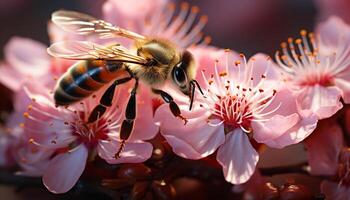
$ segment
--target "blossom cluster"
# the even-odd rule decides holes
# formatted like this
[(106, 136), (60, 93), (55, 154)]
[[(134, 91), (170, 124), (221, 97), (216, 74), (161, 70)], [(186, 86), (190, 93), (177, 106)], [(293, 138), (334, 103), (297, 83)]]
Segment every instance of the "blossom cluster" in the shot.
[[(108, 0), (103, 6), (103, 19), (113, 24), (148, 37), (165, 38), (186, 49), (193, 54), (196, 64), (196, 79), (201, 87), (202, 93), (195, 93), (192, 109), (188, 109), (190, 105), (188, 97), (175, 91), (171, 87), (167, 88), (179, 107), (182, 115), (186, 118), (186, 122), (173, 116), (168, 104), (152, 93), (147, 85), (141, 82), (136, 96), (137, 110), (134, 131), (125, 143), (120, 138), (120, 129), (123, 121), (133, 81), (117, 86), (112, 104), (102, 116), (91, 124), (88, 118), (92, 111), (99, 103), (100, 99), (111, 83), (107, 84), (92, 95), (77, 103), (64, 107), (55, 105), (53, 96), (55, 84), (61, 75), (75, 62), (49, 56), (46, 51), (47, 46), (31, 39), (18, 37), (12, 38), (5, 47), (5, 58), (0, 67), (0, 82), (13, 92), (13, 108), (0, 135), (0, 164), (4, 166), (19, 165), (17, 175), (41, 177), (46, 188), (53, 193), (64, 193), (69, 191), (78, 181), (89, 163), (101, 158), (110, 165), (126, 163), (143, 163), (150, 159), (159, 150), (152, 141), (158, 137), (164, 138), (173, 153), (180, 157), (191, 160), (199, 160), (213, 156), (222, 169), (223, 176), (227, 182), (237, 185), (246, 184), (256, 174), (259, 155), (264, 146), (279, 149), (302, 142), (306, 147), (311, 174), (332, 177), (322, 182), (321, 190), (329, 199), (349, 199), (350, 187), (350, 167), (349, 136), (344, 137), (350, 130), (342, 130), (337, 120), (341, 109), (345, 112), (345, 118), (350, 120), (350, 111), (346, 106), (350, 101), (350, 25), (334, 15), (318, 24), (313, 33), (301, 29), (299, 38), (287, 38), (273, 57), (259, 52), (250, 58), (241, 53), (208, 45), (209, 37), (203, 37), (201, 32), (208, 19), (204, 16), (199, 17), (197, 7), (183, 3), (178, 12), (173, 5), (165, 0), (150, 2)], [(92, 37), (78, 36), (64, 31), (51, 22), (47, 25), (51, 43), (67, 40), (89, 40), (104, 44), (115, 42), (120, 43), (128, 48), (133, 48), (131, 41), (123, 38), (103, 40)], [(122, 147), (119, 157), (115, 156)]]

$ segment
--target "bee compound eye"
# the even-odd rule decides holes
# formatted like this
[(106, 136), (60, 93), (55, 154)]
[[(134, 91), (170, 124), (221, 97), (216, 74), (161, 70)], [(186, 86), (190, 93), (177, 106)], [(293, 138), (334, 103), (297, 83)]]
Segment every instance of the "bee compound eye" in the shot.
[(180, 67), (175, 67), (173, 73), (173, 77), (177, 85), (181, 87), (186, 87), (187, 81), (187, 76), (184, 70)]

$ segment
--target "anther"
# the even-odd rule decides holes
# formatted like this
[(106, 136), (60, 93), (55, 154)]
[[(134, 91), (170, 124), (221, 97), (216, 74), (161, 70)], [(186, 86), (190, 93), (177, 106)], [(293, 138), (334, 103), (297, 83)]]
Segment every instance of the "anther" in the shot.
[(282, 42), (281, 44), (281, 48), (287, 48), (287, 43), (286, 42)]
[(306, 36), (307, 35), (307, 31), (305, 30), (301, 30), (300, 33), (301, 36)]
[(239, 61), (235, 61), (235, 65), (237, 66), (242, 63)]
[(295, 40), (296, 45), (297, 44), (301, 44), (302, 42), (303, 41), (299, 38)]
[(197, 6), (192, 6), (191, 11), (191, 12), (195, 14), (199, 12), (199, 7)]
[(23, 115), (26, 119), (27, 118), (29, 117), (29, 113), (28, 112), (24, 112)]

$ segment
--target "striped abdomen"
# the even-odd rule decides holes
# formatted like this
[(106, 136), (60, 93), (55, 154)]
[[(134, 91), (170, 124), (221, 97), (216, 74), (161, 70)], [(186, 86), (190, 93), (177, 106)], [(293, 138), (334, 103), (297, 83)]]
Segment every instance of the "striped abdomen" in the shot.
[(87, 97), (93, 93), (112, 80), (113, 80), (125, 73), (122, 62), (111, 61), (97, 60), (91, 60), (87, 61), (82, 61), (78, 62), (68, 69), (67, 73), (64, 73), (57, 83), (54, 93), (54, 97), (56, 105), (69, 105), (76, 102), (81, 100), (86, 97)]

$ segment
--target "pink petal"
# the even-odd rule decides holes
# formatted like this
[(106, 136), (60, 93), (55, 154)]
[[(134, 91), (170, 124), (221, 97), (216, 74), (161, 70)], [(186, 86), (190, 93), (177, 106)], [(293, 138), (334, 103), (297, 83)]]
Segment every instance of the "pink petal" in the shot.
[(265, 140), (265, 144), (271, 147), (276, 148), (283, 148), (289, 145), (295, 144), (300, 142), (309, 136), (315, 129), (317, 125), (318, 119), (316, 115), (312, 113), (308, 112), (304, 112), (306, 113), (301, 113), (300, 118), (300, 119), (297, 124), (296, 124), (283, 134), (279, 137), (266, 141)]
[[(340, 45), (345, 45), (342, 43), (340, 44), (339, 42), (345, 41), (349, 41), (350, 37), (349, 33), (348, 35), (343, 33), (348, 33), (350, 32), (350, 28), (341, 18), (334, 16), (330, 17), (326, 20), (326, 21), (319, 24), (316, 29), (316, 33), (321, 35), (320, 36), (322, 43), (327, 48), (319, 47), (320, 50), (325, 50), (329, 51), (328, 53), (332, 52), (332, 51), (336, 50), (337, 46)], [(338, 38), (346, 36), (341, 40)], [(326, 53), (328, 52), (324, 52), (322, 53)]]
[[(107, 0), (103, 6), (103, 10), (104, 18), (108, 21), (116, 25), (120, 26), (124, 28), (128, 28), (128, 30), (136, 31), (141, 34), (144, 27), (144, 22), (146, 18), (153, 14), (162, 10), (164, 6), (167, 1), (165, 0), (155, 0), (157, 1), (145, 0), (141, 1), (135, 0), (128, 1), (128, 3), (122, 0)], [(143, 23), (140, 25), (139, 23)]]
[(317, 114), (318, 118), (321, 119), (327, 118), (333, 115), (334, 114), (343, 107), (342, 103), (340, 101), (341, 94), (341, 90), (336, 87), (324, 87), (317, 85), (316, 85), (312, 87), (307, 87), (301, 92), (299, 94), (297, 99), (298, 103), (303, 110), (310, 110), (316, 114)]
[(343, 146), (343, 139), (341, 127), (335, 121), (331, 120), (326, 120), (320, 122), (317, 128), (314, 133), (309, 136), (305, 141), (305, 146), (306, 146), (309, 164), (311, 168), (311, 173), (314, 175), (334, 175), (337, 169), (338, 161), (338, 156)]
[[(255, 87), (261, 80), (263, 74), (266, 78), (265, 77), (266, 85), (266, 89), (267, 88), (270, 81), (275, 80), (273, 81), (278, 81), (279, 77), (279, 72), (275, 69), (277, 69), (277, 66), (268, 55), (262, 53), (258, 53), (251, 57), (248, 62), (248, 66), (252, 66), (253, 67), (252, 74), (252, 78), (254, 79), (253, 84)], [(265, 86), (261, 85), (263, 89)]]
[(253, 174), (255, 170), (256, 165), (260, 157), (251, 144), (247, 135), (240, 129), (236, 129), (233, 131), (226, 135), (225, 143), (220, 147), (217, 153), (217, 158), (218, 162), (222, 165), (224, 174), (226, 181), (227, 181), (233, 184), (240, 184), (244, 183), (249, 180), (249, 179)]
[(76, 183), (85, 169), (86, 162), (88, 155), (88, 149), (84, 146), (80, 144), (74, 151), (67, 153), (63, 153), (58, 155), (52, 159), (47, 168), (43, 176), (43, 182), (46, 187), (50, 192), (55, 193), (64, 193), (70, 190)]
[[(294, 144), (299, 142), (306, 138), (316, 128), (317, 122), (317, 116), (311, 112), (307, 110), (303, 111), (303, 110), (298, 109), (297, 104), (295, 98), (290, 90), (283, 85), (276, 86), (277, 92), (273, 100), (270, 105), (266, 108), (264, 112), (268, 112), (272, 110), (278, 109), (269, 115), (264, 116), (262, 121), (252, 121), (251, 125), (253, 129), (253, 135), (255, 140), (261, 143), (265, 143), (271, 147), (278, 148), (282, 148), (288, 145)], [(271, 84), (275, 82), (270, 82)]]
[(19, 90), (23, 82), (24, 77), (23, 77), (21, 73), (18, 73), (15, 69), (10, 66), (6, 64), (0, 64), (0, 75), (1, 73), (0, 79), (0, 83), (2, 84), (13, 91), (15, 91)]
[[(188, 123), (185, 126), (183, 121), (179, 119), (174, 117), (170, 111), (167, 104), (164, 104), (158, 108), (155, 115), (155, 121), (160, 122), (160, 129), (162, 134), (166, 139), (171, 146), (173, 150), (176, 154), (185, 158), (194, 159), (199, 159), (207, 156), (213, 153), (224, 141), (224, 125), (219, 125), (215, 126), (207, 124), (208, 116), (209, 112), (204, 109), (198, 107), (194, 107), (192, 111), (188, 111), (188, 106), (181, 106), (181, 110), (183, 115), (188, 119)], [(217, 124), (220, 122), (217, 120), (212, 120), (211, 124)]]
[(324, 195), (325, 193), (326, 199), (333, 200), (349, 200), (350, 198), (349, 193), (350, 195), (350, 187), (344, 186), (339, 186), (339, 183), (325, 180), (321, 182), (321, 187), (320, 185), (321, 191)]
[(44, 75), (48, 72), (50, 65), (50, 58), (47, 53), (45, 45), (30, 39), (18, 37), (14, 37), (5, 45), (5, 56), (6, 60), (16, 71), (24, 76), (33, 77), (38, 77)]
[[(350, 103), (350, 77), (347, 78), (349, 79), (339, 78), (334, 79), (335, 85), (341, 89), (342, 91), (342, 97), (345, 103), (348, 104)], [(349, 74), (349, 71), (345, 72)]]
[(120, 142), (119, 142), (115, 140), (111, 140), (113, 141), (100, 141), (99, 145), (98, 146), (98, 153), (101, 158), (105, 159), (108, 163), (112, 164), (125, 163), (140, 163), (146, 161), (147, 159), (151, 157), (152, 153), (153, 147), (150, 143), (144, 142), (135, 143), (131, 142), (127, 142), (123, 150), (120, 155), (121, 157), (117, 159), (115, 159), (115, 155), (118, 150), (120, 146)]
[(257, 142), (262, 143), (266, 142), (267, 140), (271, 140), (279, 137), (287, 131), (292, 127), (296, 125), (299, 121), (299, 115), (296, 113), (294, 113), (288, 116), (276, 115), (275, 115), (267, 121), (265, 122), (252, 122), (252, 127), (254, 131), (254, 138)]

